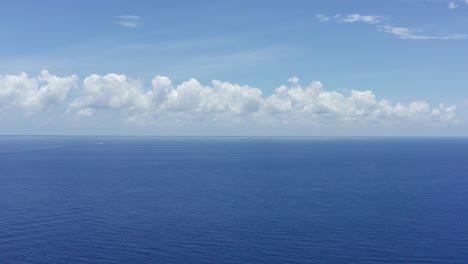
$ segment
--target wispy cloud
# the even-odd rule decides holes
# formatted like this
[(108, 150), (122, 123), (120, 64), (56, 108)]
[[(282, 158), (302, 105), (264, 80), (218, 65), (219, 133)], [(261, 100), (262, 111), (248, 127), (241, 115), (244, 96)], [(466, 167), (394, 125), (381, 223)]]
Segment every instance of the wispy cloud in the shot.
[(123, 15), (119, 16), (116, 16), (116, 18), (128, 20), (139, 20), (143, 19), (139, 16), (133, 15)]
[(458, 8), (462, 5), (464, 4), (468, 5), (468, 0), (454, 0), (456, 1), (452, 1), (448, 3), (448, 8), (453, 10), (454, 9)]
[(330, 17), (323, 14), (316, 14), (316, 19), (322, 22), (326, 22), (330, 20)]
[[(323, 14), (316, 14), (316, 19), (322, 22), (327, 22), (332, 20), (345, 23), (354, 23), (358, 22), (370, 24), (375, 25), (377, 30), (381, 32), (387, 33), (395, 36), (401, 39), (414, 40), (459, 40), (468, 38), (468, 35), (464, 34), (454, 34), (436, 35), (417, 33), (421, 30), (415, 30), (410, 28), (397, 26), (393, 26), (387, 23), (382, 23), (387, 19), (384, 16), (372, 15), (353, 14), (345, 15), (336, 14), (331, 16)], [(453, 6), (448, 6), (452, 9), (458, 7), (458, 4), (452, 2), (448, 5), (453, 4)], [(463, 0), (464, 2), (468, 4), (468, 0)]]
[(132, 28), (136, 28), (140, 26), (141, 26), (142, 20), (143, 20), (140, 16), (132, 15), (122, 15), (114, 17), (118, 19), (115, 23), (124, 27)]
[(383, 19), (383, 17), (375, 15), (365, 15), (355, 14), (351, 14), (343, 17), (339, 17), (339, 21), (342, 22), (348, 23), (361, 22), (372, 24), (376, 24), (382, 21)]
[(454, 9), (458, 7), (459, 5), (454, 2), (449, 2), (448, 5), (449, 9)]
[(464, 34), (459, 34), (437, 35), (429, 35), (419, 34), (415, 32), (416, 31), (405, 27), (397, 27), (388, 25), (378, 26), (378, 30), (382, 32), (388, 33), (396, 36), (401, 39), (418, 40), (455, 40), (466, 39), (468, 36)]
[(322, 22), (327, 22), (333, 20), (340, 21), (338, 22), (351, 23), (360, 22), (372, 24), (376, 24), (384, 20), (384, 17), (375, 15), (369, 15), (353, 14), (345, 15), (337, 14), (329, 16), (329, 15), (322, 14), (318, 13), (317, 15), (316, 13), (316, 19)]

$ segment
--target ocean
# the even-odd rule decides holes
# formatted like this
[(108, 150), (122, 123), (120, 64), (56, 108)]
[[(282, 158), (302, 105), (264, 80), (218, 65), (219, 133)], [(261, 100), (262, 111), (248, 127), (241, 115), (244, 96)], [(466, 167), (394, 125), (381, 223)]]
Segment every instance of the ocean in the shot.
[(468, 138), (330, 138), (182, 137), (26, 137), (2, 136), (0, 140), (0, 263), (209, 263), (468, 263)]

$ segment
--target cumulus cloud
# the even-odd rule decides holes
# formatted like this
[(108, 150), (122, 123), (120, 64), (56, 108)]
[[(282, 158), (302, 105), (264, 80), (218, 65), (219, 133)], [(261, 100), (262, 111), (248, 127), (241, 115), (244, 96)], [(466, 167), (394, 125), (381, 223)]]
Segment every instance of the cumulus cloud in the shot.
[[(421, 123), (456, 123), (456, 108), (442, 103), (436, 107), (431, 107), (426, 101), (416, 101), (408, 103), (393, 103), (385, 99), (378, 99), (372, 91), (364, 91), (352, 90), (349, 94), (325, 90), (321, 82), (315, 81), (304, 87), (300, 84), (298, 77), (288, 78), (289, 86), (284, 85), (277, 88), (273, 94), (265, 96), (260, 88), (215, 80), (209, 85), (204, 85), (195, 79), (190, 79), (175, 86), (167, 76), (156, 76), (151, 82), (151, 87), (147, 90), (141, 81), (131, 79), (124, 75), (110, 73), (106, 75), (93, 74), (85, 78), (78, 96), (68, 104), (69, 111), (84, 116), (91, 116), (101, 111), (115, 111), (121, 113), (131, 122), (152, 122), (156, 121), (175, 122), (195, 121), (213, 124), (252, 121), (259, 123), (299, 124), (346, 123), (398, 123), (402, 122)], [(21, 109), (28, 113), (35, 113), (64, 102), (71, 88), (76, 87), (78, 79), (75, 75), (60, 77), (51, 74), (45, 70), (35, 77), (30, 77), (25, 73), (14, 75), (0, 75), (0, 110), (11, 109)]]
[(435, 108), (431, 108), (427, 102), (422, 101), (418, 101), (407, 104), (398, 103), (393, 105), (389, 100), (382, 99), (378, 100), (372, 91), (362, 91), (352, 90), (349, 95), (333, 91), (325, 91), (321, 82), (315, 81), (305, 88), (299, 87), (291, 87), (282, 86), (277, 89), (273, 95), (265, 99), (263, 110), (272, 118), (279, 114), (279, 119), (285, 118), (284, 114), (302, 123), (306, 123), (312, 120), (316, 122), (372, 122), (370, 123), (403, 122), (407, 121), (414, 122), (451, 122), (455, 121), (455, 107), (442, 104)]
[(108, 109), (118, 109), (127, 114), (130, 120), (139, 120), (151, 117), (157, 119), (161, 117), (174, 116), (185, 119), (196, 118), (203, 118), (213, 115), (243, 115), (257, 111), (260, 106), (262, 93), (259, 89), (214, 80), (211, 87), (201, 85), (196, 79), (190, 79), (174, 87), (171, 80), (164, 76), (156, 76), (152, 81), (152, 89), (144, 90), (139, 82), (128, 79), (125, 75), (108, 74), (103, 76), (97, 75), (92, 75), (84, 80), (83, 87), (83, 95), (71, 102), (70, 109), (81, 115), (93, 115), (97, 110)]
[(128, 121), (138, 121), (151, 122), (156, 120), (173, 122), (188, 121), (215, 123), (225, 123), (251, 121), (258, 123), (291, 123), (312, 125), (326, 123), (398, 123), (402, 122), (421, 123), (451, 123), (456, 122), (455, 113), (456, 107), (443, 104), (432, 108), (427, 102), (417, 101), (406, 104), (400, 103), (395, 104), (385, 99), (378, 99), (372, 91), (363, 91), (353, 90), (348, 94), (325, 90), (321, 82), (315, 80), (305, 87), (301, 86), (297, 77), (289, 78), (290, 86), (279, 86), (272, 95), (265, 96), (259, 88), (215, 80), (207, 87), (195, 79), (190, 79), (175, 86), (167, 76), (156, 76), (151, 83), (151, 89), (143, 89), (141, 82), (129, 79), (125, 75), (109, 74), (107, 75), (92, 75), (86, 78), (83, 83), (83, 93), (69, 105), (70, 110), (80, 115), (92, 115), (101, 110), (118, 110), (126, 115)]
[(141, 17), (133, 15), (122, 15), (120, 16), (116, 16), (117, 21), (115, 21), (115, 23), (121, 26), (131, 28), (135, 28), (141, 26), (141, 23), (143, 19)]
[(14, 108), (21, 109), (29, 113), (39, 112), (48, 108), (54, 105), (62, 103), (66, 98), (70, 89), (76, 86), (78, 78), (74, 75), (59, 77), (51, 74), (44, 69), (37, 77), (30, 77), (24, 72), (17, 75), (0, 75), (0, 110), (10, 109)]
[(148, 110), (151, 102), (149, 101), (151, 97), (150, 92), (144, 91), (140, 82), (128, 79), (125, 75), (109, 74), (103, 76), (94, 74), (84, 79), (83, 84), (83, 89), (84, 95), (76, 99), (70, 103), (70, 108), (76, 110), (79, 115), (93, 115), (97, 109), (114, 109), (123, 110), (129, 112)]

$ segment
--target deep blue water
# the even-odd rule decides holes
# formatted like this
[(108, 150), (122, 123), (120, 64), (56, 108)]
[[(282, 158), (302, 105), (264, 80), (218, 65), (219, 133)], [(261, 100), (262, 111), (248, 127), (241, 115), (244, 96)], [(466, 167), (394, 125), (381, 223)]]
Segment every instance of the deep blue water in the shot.
[(468, 263), (468, 139), (345, 138), (189, 138), (0, 137), (0, 263), (394, 263)]

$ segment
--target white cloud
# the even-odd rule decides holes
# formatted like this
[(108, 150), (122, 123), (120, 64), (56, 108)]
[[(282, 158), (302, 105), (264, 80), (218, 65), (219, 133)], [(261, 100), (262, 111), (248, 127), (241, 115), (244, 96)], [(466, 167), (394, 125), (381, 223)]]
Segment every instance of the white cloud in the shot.
[(130, 28), (135, 28), (139, 26), (140, 25), (139, 22), (133, 21), (117, 21), (116, 23), (122, 26)]
[(133, 15), (123, 15), (119, 16), (116, 16), (116, 18), (130, 20), (139, 20), (143, 19), (139, 16)]
[[(449, 9), (454, 9), (458, 7), (459, 5), (454, 2), (449, 2), (448, 5)], [(467, 1), (468, 1), (468, 0), (465, 0)]]
[(316, 14), (316, 19), (322, 22), (327, 22), (333, 19), (338, 21), (347, 23), (362, 22), (372, 24), (376, 24), (385, 19), (381, 16), (373, 15), (352, 14), (346, 15), (337, 14), (330, 16), (318, 13), (320, 14)]
[(323, 89), (323, 85), (319, 81), (314, 81), (308, 86), (304, 88), (299, 87), (295, 88), (290, 88), (283, 86), (277, 89), (273, 95), (265, 99), (265, 104), (264, 111), (270, 114), (269, 117), (273, 118), (278, 114), (280, 122), (284, 118), (296, 120), (301, 123), (314, 122), (368, 122), (372, 123), (403, 122), (455, 122), (455, 107), (442, 104), (436, 108), (430, 108), (429, 104), (422, 101), (418, 101), (407, 104), (391, 104), (390, 101), (384, 99), (378, 100), (372, 91), (358, 91), (354, 90), (347, 96), (341, 93), (334, 91), (327, 91)]
[(394, 35), (401, 39), (420, 40), (453, 40), (466, 39), (468, 36), (464, 34), (460, 34), (438, 35), (431, 35), (417, 34), (415, 31), (405, 27), (396, 27), (388, 25), (378, 26), (378, 30), (387, 33)]
[(114, 17), (118, 19), (115, 23), (125, 27), (131, 28), (135, 28), (141, 26), (141, 23), (143, 19), (141, 17), (133, 15), (123, 15)]
[(288, 79), (288, 83), (289, 82), (293, 84), (298, 84), (299, 82), (299, 78), (297, 77), (292, 77)]
[[(323, 14), (316, 14), (316, 18), (322, 22), (326, 22), (332, 19), (341, 22), (348, 23), (352, 23), (361, 22), (375, 25), (378, 31), (379, 31), (391, 34), (401, 39), (418, 40), (457, 40), (464, 39), (468, 38), (468, 35), (464, 34), (457, 34), (435, 35), (419, 34), (414, 30), (409, 28), (403, 27), (399, 27), (388, 25), (381, 23), (386, 19), (383, 16), (371, 15), (351, 14), (347, 15), (336, 14), (332, 16), (328, 16)], [(455, 2), (451, 2), (448, 6), (452, 9), (459, 6)], [(467, 4), (468, 4), (468, 0), (464, 0)]]
[(461, 6), (460, 5), (460, 4), (464, 4), (468, 5), (468, 0), (461, 0), (457, 1), (449, 2), (448, 5), (449, 9), (455, 9)]
[(30, 113), (38, 112), (46, 109), (54, 105), (62, 103), (66, 98), (70, 89), (76, 85), (78, 78), (74, 75), (63, 77), (52, 75), (44, 69), (37, 77), (30, 77), (24, 72), (17, 75), (0, 75), (0, 111), (4, 109), (18, 108)]
[(322, 22), (326, 22), (330, 20), (330, 17), (323, 14), (316, 14), (316, 19), (317, 19)]
[(262, 90), (250, 86), (218, 81), (214, 80), (210, 86), (204, 86), (195, 79), (191, 79), (175, 86), (169, 78), (164, 76), (156, 76), (152, 81), (152, 89), (144, 90), (140, 82), (128, 79), (125, 75), (108, 74), (103, 76), (97, 75), (91, 75), (84, 80), (83, 89), (83, 94), (74, 100), (69, 106), (71, 110), (81, 115), (92, 115), (101, 110), (118, 110), (126, 115), (128, 121), (151, 122), (155, 120), (159, 122), (203, 122), (211, 124), (228, 124), (234, 122), (254, 121), (258, 123), (292, 123), (312, 125), (326, 123), (398, 123), (402, 122), (421, 123), (449, 123), (456, 122), (455, 113), (456, 107), (443, 104), (433, 108), (425, 101), (417, 101), (407, 104), (398, 103), (393, 105), (389, 100), (377, 99), (372, 91), (360, 91), (354, 90), (348, 95), (334, 91), (326, 91), (321, 83), (316, 81), (302, 88), (297, 77), (290, 78), (291, 87), (279, 86), (271, 96), (262, 96)]
[(77, 110), (78, 115), (93, 115), (97, 110), (104, 109), (116, 109), (125, 111), (129, 113), (137, 111), (148, 111), (150, 108), (150, 104), (151, 92), (144, 91), (140, 82), (128, 79), (125, 75), (119, 75), (111, 73), (103, 76), (94, 74), (84, 79), (83, 84), (83, 90), (84, 94), (70, 103), (70, 109)]
[(92, 75), (84, 80), (82, 96), (74, 100), (70, 105), (70, 109), (81, 115), (93, 115), (96, 111), (104, 109), (115, 109), (120, 110), (127, 114), (130, 120), (141, 120), (149, 117), (158, 118), (165, 116), (175, 115), (184, 119), (192, 117), (203, 118), (204, 115), (216, 114), (221, 115), (243, 115), (259, 109), (261, 100), (261, 90), (254, 88), (214, 80), (211, 87), (202, 86), (196, 79), (191, 79), (174, 87), (170, 79), (164, 76), (156, 76), (152, 81), (152, 89), (146, 91), (142, 88), (141, 83), (129, 79), (124, 75), (109, 74), (104, 76)]
[[(455, 113), (456, 107), (443, 104), (432, 108), (427, 102), (417, 101), (406, 104), (400, 103), (392, 104), (389, 100), (377, 99), (373, 92), (352, 90), (349, 94), (325, 90), (320, 82), (314, 81), (305, 87), (301, 86), (297, 77), (289, 78), (290, 86), (279, 86), (271, 96), (263, 96), (262, 90), (246, 85), (241, 85), (214, 80), (209, 86), (203, 85), (194, 78), (175, 86), (169, 78), (164, 76), (156, 76), (151, 83), (151, 89), (145, 89), (140, 81), (132, 80), (125, 75), (111, 74), (104, 75), (93, 74), (84, 79), (82, 89), (76, 98), (69, 103), (69, 110), (79, 115), (92, 116), (101, 111), (116, 111), (123, 114), (128, 121), (145, 122), (163, 121), (168, 122), (202, 122), (213, 124), (252, 121), (259, 124), (284, 123), (308, 124), (312, 125), (326, 123), (398, 123), (402, 122), (421, 123), (456, 123)], [(76, 86), (77, 77), (73, 75), (62, 77), (55, 76), (44, 70), (36, 77), (28, 77), (27, 73), (0, 76), (0, 109), (20, 109), (32, 113), (44, 110), (51, 106), (64, 103), (71, 88)]]
[(351, 14), (343, 17), (338, 17), (339, 19), (339, 21), (347, 23), (362, 22), (372, 24), (376, 24), (383, 20), (383, 17), (374, 15), (365, 15), (355, 14)]

